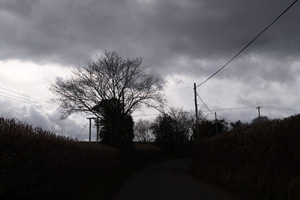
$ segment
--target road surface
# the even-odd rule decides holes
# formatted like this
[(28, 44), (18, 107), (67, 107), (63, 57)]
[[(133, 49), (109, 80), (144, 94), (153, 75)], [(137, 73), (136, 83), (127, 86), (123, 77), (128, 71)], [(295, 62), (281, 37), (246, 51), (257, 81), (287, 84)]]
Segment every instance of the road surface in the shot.
[(115, 196), (115, 200), (195, 200), (239, 200), (239, 198), (223, 190), (221, 190), (207, 184), (201, 182), (194, 177), (189, 173), (189, 167), (191, 163), (192, 159), (179, 159), (165, 162), (145, 169), (137, 173), (132, 175), (121, 187), (119, 191)]

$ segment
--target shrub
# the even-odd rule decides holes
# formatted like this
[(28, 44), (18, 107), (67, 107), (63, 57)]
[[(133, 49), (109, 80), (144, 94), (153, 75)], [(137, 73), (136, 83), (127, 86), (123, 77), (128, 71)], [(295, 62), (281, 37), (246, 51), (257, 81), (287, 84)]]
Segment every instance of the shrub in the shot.
[(79, 199), (84, 199), (84, 196), (89, 192), (88, 188), (118, 166), (120, 161), (119, 154), (117, 150), (97, 144), (90, 144), (84, 143), (62, 136), (58, 136), (50, 132), (44, 131), (40, 128), (34, 128), (31, 126), (17, 121), (13, 119), (8, 119), (0, 118), (0, 199), (62, 199), (66, 198)]
[(296, 115), (282, 120), (273, 120), (262, 123), (255, 124), (210, 138), (206, 138), (196, 144), (193, 168), (202, 178), (231, 188), (250, 195), (256, 199), (300, 199), (300, 139), (300, 115)]

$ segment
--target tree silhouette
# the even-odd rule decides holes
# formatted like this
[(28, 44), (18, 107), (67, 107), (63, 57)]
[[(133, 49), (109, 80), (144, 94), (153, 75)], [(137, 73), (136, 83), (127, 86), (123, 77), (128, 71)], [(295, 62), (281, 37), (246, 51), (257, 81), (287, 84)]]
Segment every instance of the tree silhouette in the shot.
[[(163, 114), (157, 117), (155, 121), (152, 126), (153, 134), (154, 134), (156, 138), (155, 142), (160, 148), (163, 153), (171, 155), (177, 155), (185, 153), (186, 146), (185, 146), (189, 140), (191, 135), (190, 133), (192, 130), (192, 123), (188, 121), (191, 119), (181, 116), (180, 118), (179, 116), (174, 114), (175, 110), (173, 108), (173, 118), (171, 115), (167, 114)], [(191, 128), (187, 128), (189, 123)], [(175, 112), (180, 111), (179, 109)]]
[[(223, 119), (220, 120), (216, 120), (218, 121), (216, 122), (215, 120), (206, 120), (200, 121), (202, 122), (198, 124), (198, 127), (200, 138), (197, 139), (200, 140), (205, 137), (209, 137), (226, 132), (229, 130), (229, 126), (228, 122), (227, 122)], [(216, 129), (216, 128), (218, 129), (218, 134)], [(194, 128), (194, 132), (196, 131)], [(217, 125), (215, 124), (217, 123)]]
[(168, 115), (167, 114), (163, 114), (163, 115), (158, 116), (153, 124), (152, 129), (153, 129), (153, 133), (156, 137), (156, 139), (155, 141), (157, 146), (160, 147), (161, 151), (166, 154), (175, 154), (176, 142), (175, 143), (176, 140), (174, 126), (175, 121)]
[(88, 61), (85, 66), (76, 68), (71, 77), (64, 79), (58, 79), (50, 88), (56, 96), (54, 100), (60, 104), (60, 108), (62, 112), (62, 119), (66, 118), (71, 114), (80, 112), (94, 115), (101, 118), (100, 123), (102, 127), (100, 135), (102, 142), (118, 148), (123, 148), (120, 146), (127, 144), (127, 140), (133, 138), (133, 130), (132, 132), (133, 122), (131, 115), (132, 112), (143, 104), (147, 106), (162, 110), (165, 102), (164, 96), (162, 93), (162, 82), (157, 78), (147, 73), (148, 67), (142, 66), (142, 58), (129, 59), (131, 58), (124, 59), (115, 52), (105, 51), (104, 55), (97, 59)]
[(248, 123), (244, 123), (239, 120), (235, 122), (231, 122), (230, 125), (232, 128), (233, 129), (238, 129), (245, 126), (250, 125)]
[(269, 118), (266, 116), (261, 116), (259, 117), (258, 117), (252, 120), (252, 124), (259, 123), (261, 123), (269, 121)]
[(139, 141), (140, 142), (145, 142), (143, 143), (149, 142), (153, 140), (151, 128), (151, 122), (149, 120), (145, 120), (141, 119), (135, 123), (134, 126), (134, 132), (135, 136)]
[(133, 148), (132, 138), (134, 137), (133, 132), (133, 121), (131, 115), (123, 113), (123, 106), (119, 100), (112, 98), (114, 99), (105, 100), (101, 101), (99, 105), (93, 109), (98, 111), (101, 115), (100, 119), (100, 123), (101, 127), (100, 134), (101, 142), (122, 150), (129, 150)]
[(148, 67), (142, 66), (142, 58), (129, 59), (131, 58), (124, 59), (115, 52), (105, 51), (104, 55), (95, 60), (88, 61), (85, 66), (76, 68), (71, 77), (64, 79), (57, 79), (50, 89), (57, 97), (53, 100), (59, 103), (62, 114), (61, 118), (65, 118), (74, 113), (82, 112), (95, 115), (100, 117), (99, 113), (93, 108), (98, 105), (101, 101), (105, 100), (116, 99), (124, 104), (124, 113), (127, 114), (138, 108), (141, 104), (161, 110), (165, 101), (164, 96), (162, 93), (162, 82), (157, 78), (147, 73)]

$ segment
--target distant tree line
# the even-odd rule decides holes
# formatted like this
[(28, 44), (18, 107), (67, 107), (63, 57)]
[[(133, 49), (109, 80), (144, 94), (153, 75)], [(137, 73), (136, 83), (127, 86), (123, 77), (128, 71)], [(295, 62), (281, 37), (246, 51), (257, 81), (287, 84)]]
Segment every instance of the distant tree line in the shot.
[(183, 109), (170, 108), (169, 112), (159, 115), (154, 121), (151, 127), (152, 131), (155, 136), (155, 141), (156, 145), (160, 148), (163, 153), (171, 155), (179, 155), (184, 154), (188, 152), (188, 146), (191, 146), (190, 143), (193, 139), (193, 133), (192, 128), (195, 122), (194, 117), (191, 112), (184, 111)]

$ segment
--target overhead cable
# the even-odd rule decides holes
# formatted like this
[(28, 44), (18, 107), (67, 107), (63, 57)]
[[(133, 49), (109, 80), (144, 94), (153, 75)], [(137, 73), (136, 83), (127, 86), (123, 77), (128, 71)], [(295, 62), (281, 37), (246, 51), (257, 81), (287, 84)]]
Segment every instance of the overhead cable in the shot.
[(0, 86), (0, 89), (5, 90), (9, 92), (16, 93), (14, 94), (20, 95), (26, 97), (26, 98), (35, 99), (36, 102), (36, 100), (40, 101), (42, 100), (35, 97), (32, 97), (28, 95), (18, 92), (5, 88)]
[[(214, 115), (218, 116), (220, 118), (224, 119), (224, 120), (229, 122), (232, 123), (232, 121), (225, 118), (213, 112), (214, 111), (218, 111), (216, 110), (211, 110), (202, 99), (198, 93), (197, 94), (198, 97), (202, 103), (211, 114)], [(247, 107), (243, 107), (235, 108), (221, 109), (218, 110), (229, 110), (238, 109), (253, 108), (253, 106), (249, 107), (251, 106)]]
[(244, 109), (255, 108), (255, 106), (248, 106), (246, 107), (241, 107), (227, 108), (223, 108), (212, 110), (213, 111), (220, 111), (233, 110)]
[(50, 105), (43, 104), (33, 100), (23, 98), (18, 96), (3, 92), (0, 91), (0, 96), (14, 100), (18, 101), (32, 105), (33, 105), (49, 109), (58, 109)]
[(184, 87), (170, 90), (169, 92), (177, 91), (187, 89), (192, 88), (192, 86), (186, 86), (188, 87)]
[(206, 108), (208, 111), (214, 115), (215, 113), (208, 108), (208, 107), (202, 99), (198, 93), (196, 93), (198, 97), (202, 103)]
[(299, 0), (296, 0), (287, 8), (274, 20), (264, 29), (253, 39), (243, 48), (234, 56), (224, 65), (209, 77), (205, 80), (196, 86), (198, 87), (200, 86), (209, 80), (213, 77), (223, 69), (237, 57), (247, 48), (258, 38), (268, 29), (281, 17)]
[[(34, 97), (30, 96), (29, 95), (14, 91), (15, 90), (8, 89), (0, 86), (0, 93), (2, 93), (12, 96), (19, 98), (20, 99), (24, 99), (22, 100), (38, 103), (43, 102), (45, 104), (53, 105), (47, 101)], [(3, 92), (3, 90), (5, 91), (7, 92)], [(9, 92), (9, 94), (6, 93)]]

